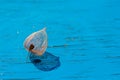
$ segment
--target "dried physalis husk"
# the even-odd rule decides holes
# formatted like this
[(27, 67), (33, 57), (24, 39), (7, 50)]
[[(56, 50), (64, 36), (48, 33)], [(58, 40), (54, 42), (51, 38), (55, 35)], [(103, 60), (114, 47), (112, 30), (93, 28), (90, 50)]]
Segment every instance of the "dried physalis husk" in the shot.
[(47, 37), (46, 28), (43, 28), (43, 29), (33, 33), (26, 38), (24, 42), (24, 47), (29, 51), (38, 55), (42, 55), (45, 51), (47, 47)]

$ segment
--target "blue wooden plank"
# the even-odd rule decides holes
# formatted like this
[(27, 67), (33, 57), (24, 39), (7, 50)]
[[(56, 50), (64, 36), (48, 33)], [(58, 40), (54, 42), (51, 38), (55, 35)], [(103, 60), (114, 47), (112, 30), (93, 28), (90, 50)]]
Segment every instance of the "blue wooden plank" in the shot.
[[(120, 35), (120, 13), (119, 9), (120, 7), (120, 0), (9, 0), (0, 0), (0, 33), (1, 31), (0, 38), (0, 80), (5, 80), (3, 79), (10, 80), (120, 80), (120, 38), (119, 33)], [(56, 56), (60, 57), (61, 66), (54, 70), (46, 72), (40, 70), (35, 67), (31, 62), (27, 63), (26, 62), (27, 51), (23, 47), (23, 43), (26, 37), (33, 32), (42, 29), (43, 27), (47, 27), (48, 39), (48, 46), (47, 51), (51, 53)]]

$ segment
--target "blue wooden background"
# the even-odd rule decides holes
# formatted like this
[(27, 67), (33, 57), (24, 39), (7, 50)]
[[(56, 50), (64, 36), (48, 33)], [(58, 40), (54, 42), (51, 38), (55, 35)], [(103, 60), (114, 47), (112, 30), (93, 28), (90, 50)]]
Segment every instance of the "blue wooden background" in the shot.
[[(0, 0), (0, 80), (56, 80), (120, 80), (120, 0)], [(26, 63), (26, 59), (27, 53), (23, 46), (24, 39), (30, 34), (35, 31), (42, 29), (43, 27), (47, 27), (48, 39), (48, 46), (47, 51), (55, 55), (60, 57), (61, 65), (60, 67), (52, 71), (46, 72), (38, 70), (32, 63)]]

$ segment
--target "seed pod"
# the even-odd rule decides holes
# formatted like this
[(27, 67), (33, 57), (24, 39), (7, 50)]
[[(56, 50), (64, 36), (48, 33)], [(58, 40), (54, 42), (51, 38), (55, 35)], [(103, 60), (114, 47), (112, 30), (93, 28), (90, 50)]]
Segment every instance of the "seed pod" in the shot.
[[(45, 51), (47, 47), (47, 37), (46, 28), (43, 28), (43, 29), (33, 33), (26, 38), (24, 42), (24, 46), (27, 50), (32, 52), (38, 55), (42, 55)], [(41, 52), (40, 54), (38, 53)], [(33, 52), (32, 50), (33, 48)]]

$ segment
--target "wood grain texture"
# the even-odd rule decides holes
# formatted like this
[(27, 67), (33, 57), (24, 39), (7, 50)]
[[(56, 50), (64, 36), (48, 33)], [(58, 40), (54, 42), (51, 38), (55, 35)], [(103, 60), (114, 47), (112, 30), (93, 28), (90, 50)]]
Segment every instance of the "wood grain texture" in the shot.
[[(118, 0), (61, 0), (6, 0), (0, 0), (0, 33), (1, 31), (0, 38), (0, 80), (120, 80), (120, 23), (120, 13), (119, 9), (120, 5), (120, 1)], [(55, 55), (60, 57), (61, 65), (59, 68), (52, 71), (46, 72), (38, 70), (30, 61), (26, 64), (27, 51), (23, 47), (23, 43), (26, 37), (33, 32), (42, 29), (46, 25), (48, 36), (48, 46), (47, 51)]]

